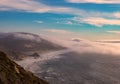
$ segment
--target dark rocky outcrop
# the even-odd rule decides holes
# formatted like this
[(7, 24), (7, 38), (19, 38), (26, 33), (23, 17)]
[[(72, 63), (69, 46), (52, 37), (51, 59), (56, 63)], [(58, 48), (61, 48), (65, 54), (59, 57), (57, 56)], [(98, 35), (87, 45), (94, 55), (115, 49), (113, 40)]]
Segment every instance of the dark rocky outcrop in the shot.
[(48, 84), (48, 83), (41, 79), (35, 76), (30, 72), (26, 70), (25, 70), (20, 66), (8, 58), (5, 53), (0, 51), (0, 84)]

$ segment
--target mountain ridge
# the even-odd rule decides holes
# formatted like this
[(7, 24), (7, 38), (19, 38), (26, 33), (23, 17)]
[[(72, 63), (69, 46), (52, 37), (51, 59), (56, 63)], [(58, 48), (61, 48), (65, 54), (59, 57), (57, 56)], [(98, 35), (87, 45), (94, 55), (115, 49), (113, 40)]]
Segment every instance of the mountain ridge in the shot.
[(31, 57), (34, 53), (40, 54), (45, 53), (51, 51), (55, 51), (60, 50), (65, 48), (61, 46), (51, 42), (46, 39), (45, 39), (38, 35), (30, 33), (22, 32), (13, 32), (11, 33), (0, 33), (0, 50), (4, 51), (6, 53), (10, 56), (11, 59), (16, 60), (21, 60), (27, 57)]

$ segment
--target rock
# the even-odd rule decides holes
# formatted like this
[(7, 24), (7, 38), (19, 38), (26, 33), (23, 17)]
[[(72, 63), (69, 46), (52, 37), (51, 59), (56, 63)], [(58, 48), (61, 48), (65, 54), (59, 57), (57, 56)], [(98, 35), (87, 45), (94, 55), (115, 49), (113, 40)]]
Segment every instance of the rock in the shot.
[(0, 84), (50, 84), (45, 81), (35, 76), (30, 72), (26, 70), (25, 70), (20, 66), (8, 58), (5, 53), (4, 53), (0, 51)]

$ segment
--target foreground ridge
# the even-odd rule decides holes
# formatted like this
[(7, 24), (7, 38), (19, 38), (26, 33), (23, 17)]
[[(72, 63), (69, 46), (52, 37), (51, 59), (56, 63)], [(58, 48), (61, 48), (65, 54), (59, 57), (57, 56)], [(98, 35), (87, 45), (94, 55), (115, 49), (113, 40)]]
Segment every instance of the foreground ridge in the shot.
[(30, 72), (25, 70), (20, 66), (8, 58), (6, 54), (5, 53), (0, 51), (0, 84), (50, 84), (45, 81), (35, 76)]

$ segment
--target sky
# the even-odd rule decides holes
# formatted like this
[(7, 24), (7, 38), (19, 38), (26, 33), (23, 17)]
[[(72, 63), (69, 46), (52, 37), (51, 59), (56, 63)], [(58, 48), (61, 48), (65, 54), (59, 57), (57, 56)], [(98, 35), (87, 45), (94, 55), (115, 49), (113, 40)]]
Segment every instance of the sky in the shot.
[(120, 0), (0, 0), (0, 32), (29, 32), (43, 34), (48, 35), (52, 35), (58, 37), (70, 37), (83, 38), (91, 40), (103, 40), (107, 39), (114, 40), (119, 40), (120, 38)]

